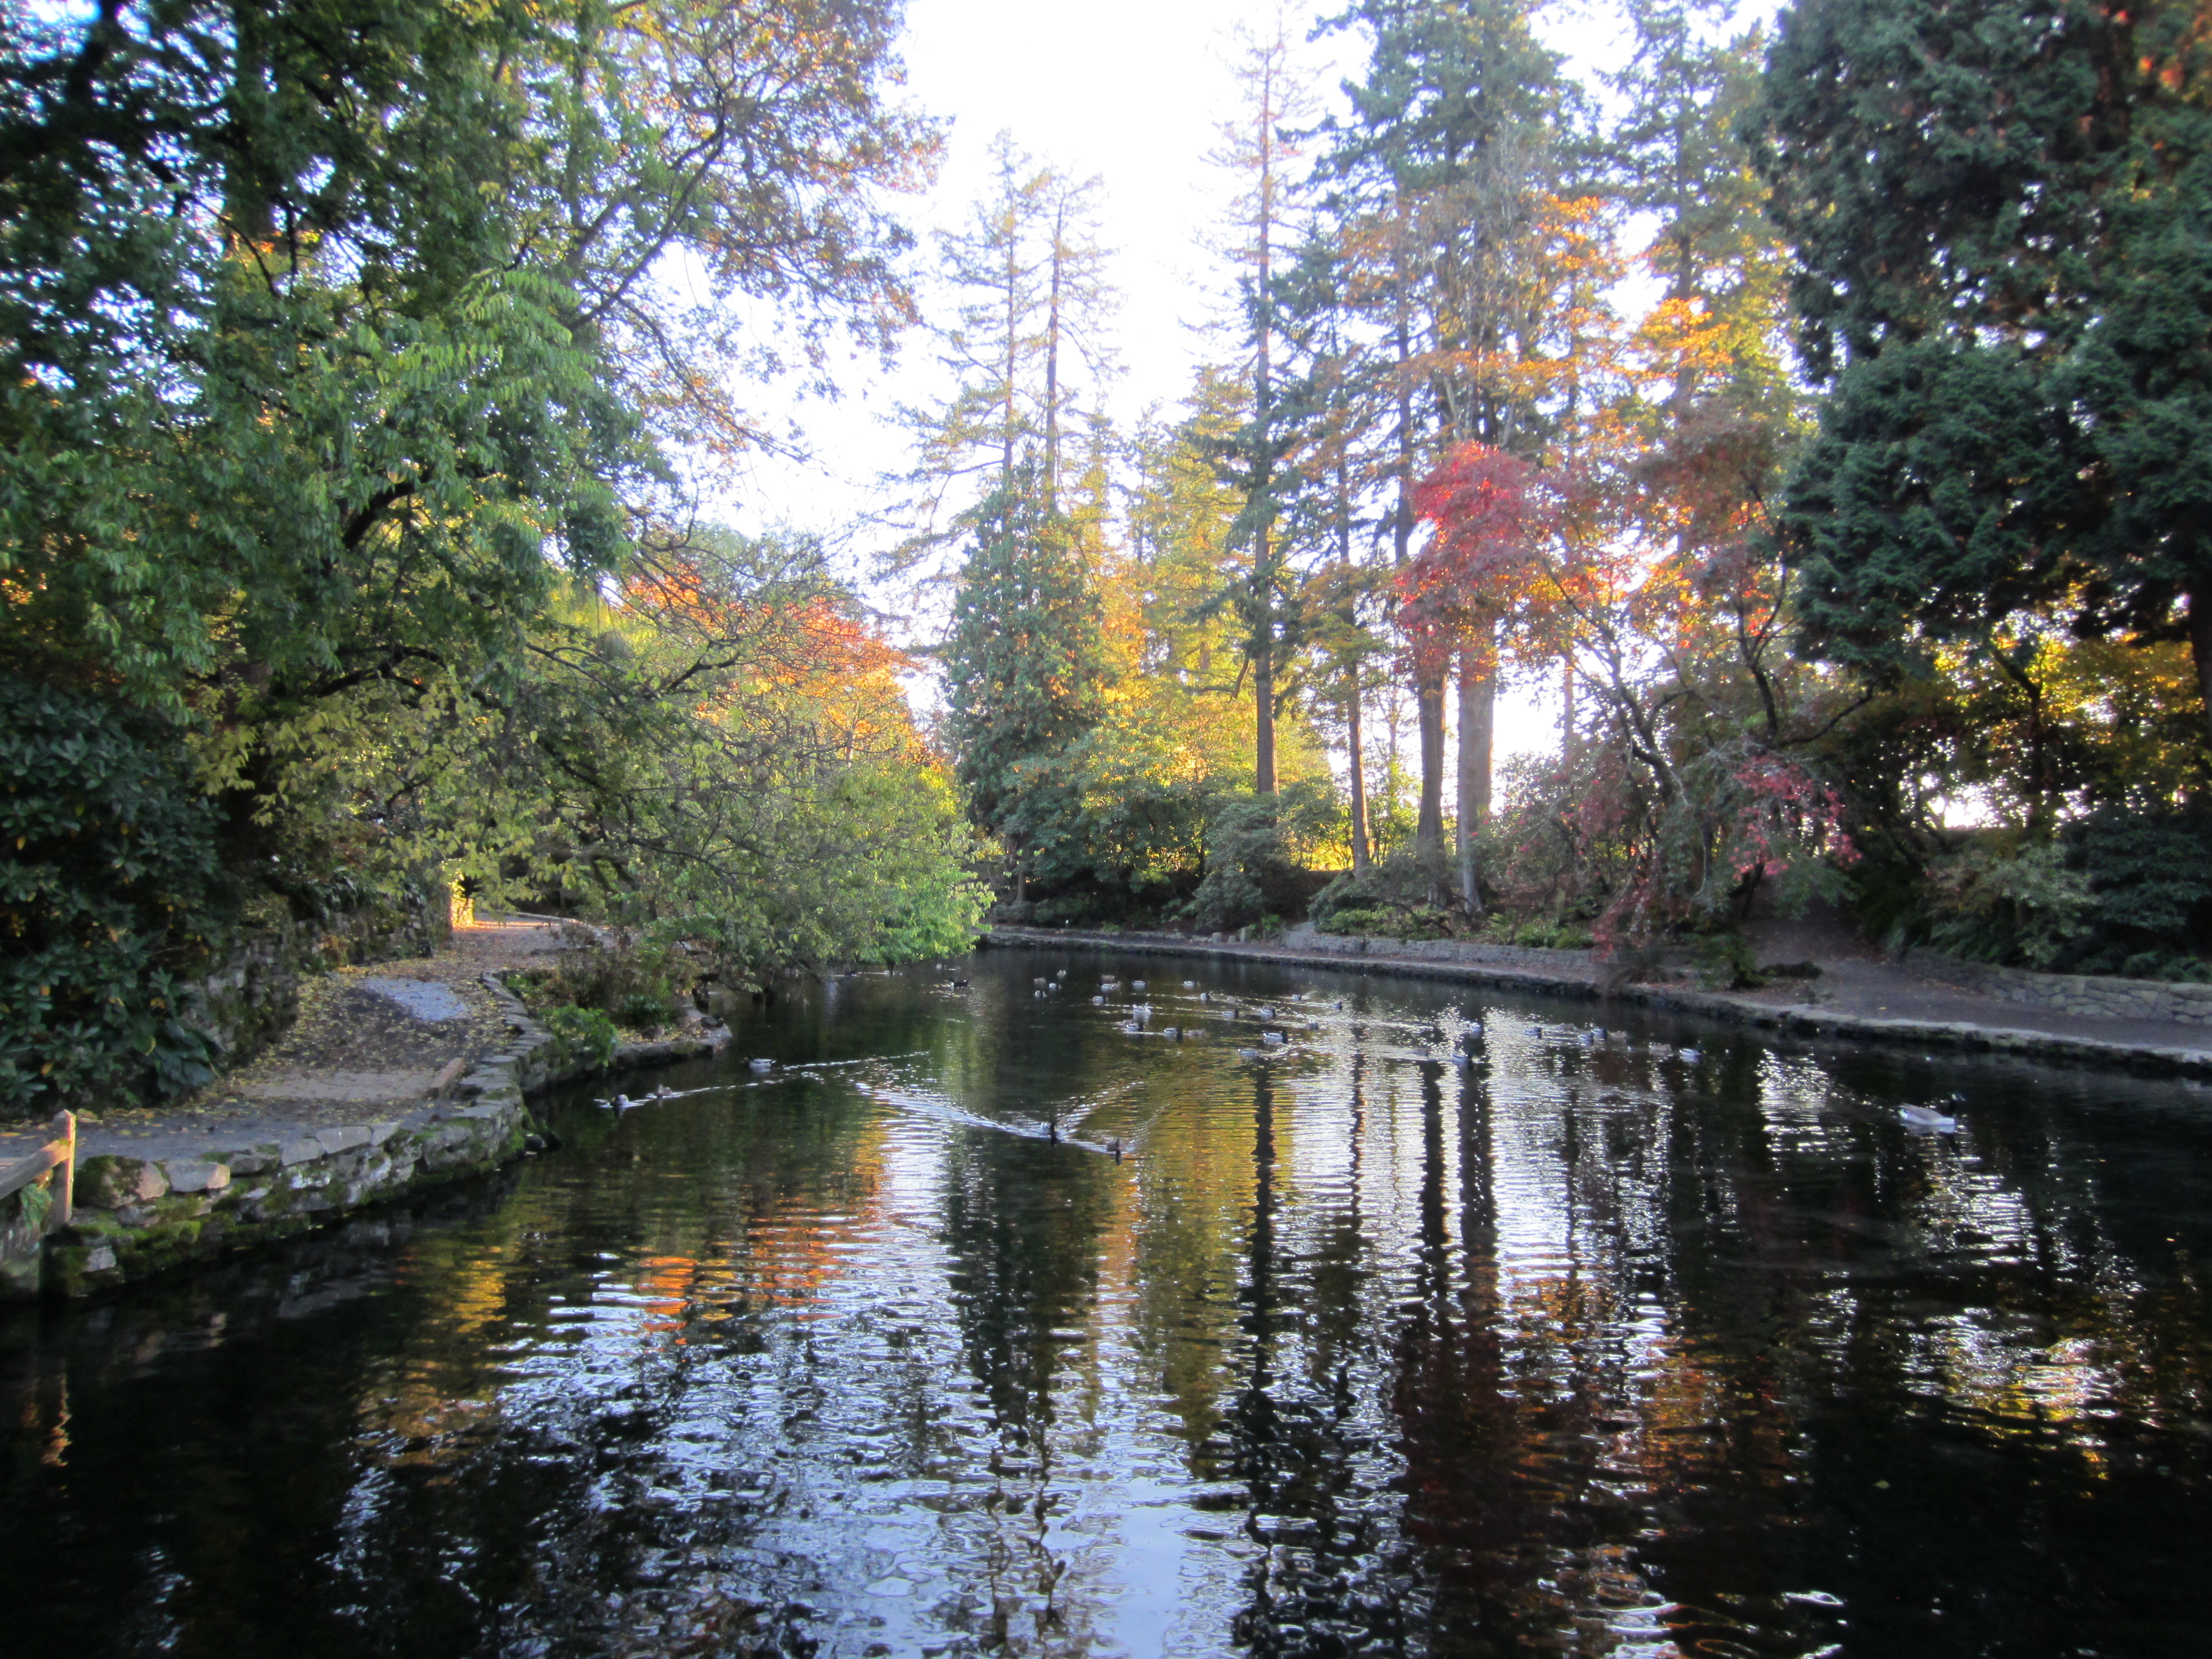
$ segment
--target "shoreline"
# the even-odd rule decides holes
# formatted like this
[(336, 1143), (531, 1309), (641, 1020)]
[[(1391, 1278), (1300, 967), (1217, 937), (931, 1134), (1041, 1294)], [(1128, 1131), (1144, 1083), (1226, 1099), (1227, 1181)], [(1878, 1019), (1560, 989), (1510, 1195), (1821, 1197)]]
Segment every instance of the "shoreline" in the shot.
[(2212, 1078), (2212, 1030), (2198, 1044), (2151, 1043), (1970, 1021), (1885, 1017), (1832, 1008), (1764, 1002), (1740, 994), (1641, 982), (1609, 988), (1599, 980), (1586, 952), (1546, 951), (1544, 957), (1582, 957), (1586, 965), (1580, 975), (1531, 962), (1444, 960), (1376, 950), (1303, 950), (1290, 945), (1002, 927), (992, 927), (982, 943), (994, 949), (1072, 947), (1166, 956), (1208, 957), (1335, 971), (1434, 979), (1594, 1001), (1627, 1003), (1802, 1036), (1843, 1037), (2110, 1067), (2144, 1074)]
[(100, 1296), (267, 1243), (331, 1229), (368, 1212), (486, 1174), (550, 1145), (527, 1098), (565, 1082), (722, 1053), (734, 1038), (725, 1026), (699, 1036), (623, 1044), (605, 1061), (556, 1060), (554, 1040), (495, 971), (478, 980), (499, 1005), (512, 1040), (413, 1109), (377, 1120), (305, 1128), (234, 1147), (210, 1146), (190, 1156), (133, 1157), (125, 1152), (79, 1151), (66, 1188), (33, 1182), (52, 1198), (66, 1191), (70, 1208), (41, 1229), (0, 1224), (0, 1305)]

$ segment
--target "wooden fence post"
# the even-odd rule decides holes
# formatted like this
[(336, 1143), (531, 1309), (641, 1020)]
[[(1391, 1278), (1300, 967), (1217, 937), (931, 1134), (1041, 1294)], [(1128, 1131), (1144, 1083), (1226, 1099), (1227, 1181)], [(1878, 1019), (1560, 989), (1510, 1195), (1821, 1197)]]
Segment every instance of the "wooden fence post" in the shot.
[(76, 1152), (77, 1127), (74, 1114), (66, 1110), (58, 1113), (52, 1122), (64, 1153), (57, 1167), (53, 1193), (54, 1200), (48, 1224), (49, 1231), (69, 1225), (73, 1216), (74, 1168)]

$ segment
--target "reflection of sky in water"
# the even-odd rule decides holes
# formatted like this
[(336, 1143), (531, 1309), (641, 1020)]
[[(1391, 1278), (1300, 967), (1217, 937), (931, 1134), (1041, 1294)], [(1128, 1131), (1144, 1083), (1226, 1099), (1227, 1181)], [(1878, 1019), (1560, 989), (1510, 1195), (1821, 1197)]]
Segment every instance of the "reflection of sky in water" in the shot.
[[(63, 1513), (76, 1553), (43, 1557), (45, 1532), (0, 1537), (0, 1560), (73, 1584), (53, 1630), (83, 1651), (279, 1651), (211, 1607), (252, 1601), (260, 1579), (313, 1584), (294, 1637), (315, 1652), (699, 1653), (813, 1643), (826, 1653), (2027, 1653), (2060, 1631), (2089, 1651), (2154, 1652), (2188, 1609), (2158, 1563), (2204, 1539), (2207, 1317), (2177, 1230), (2203, 1230), (2209, 1117), (2191, 1091), (1991, 1064), (1773, 1048), (1420, 985), (1344, 979), (1302, 1004), (1284, 978), (1246, 969), (1271, 1019), (1153, 982), (1154, 1021), (1202, 1032), (1183, 1042), (1122, 1034), (1080, 960), (1062, 998), (1030, 996), (1030, 958), (998, 958), (957, 994), (915, 975), (842, 981), (757, 1024), (738, 1050), (835, 1064), (763, 1084), (698, 1067), (672, 1075), (685, 1096), (618, 1118), (580, 1103), (561, 1120), (571, 1147), (523, 1170), (513, 1193), (385, 1251), (303, 1246), (283, 1272), (191, 1291), (191, 1320), (157, 1299), (5, 1351), (29, 1459), (15, 1512)], [(264, 1516), (221, 1509), (181, 1441), (251, 1444), (286, 1474)], [(1966, 1091), (1957, 1136), (1910, 1135), (1895, 1112)], [(154, 1389), (179, 1425), (150, 1449), (125, 1431)], [(1488, 1028), (1478, 1063), (1455, 1067), (1448, 1048), (1470, 1016)], [(1292, 1032), (1292, 1054), (1239, 1062), (1261, 1026)], [(228, 1354), (285, 1409), (257, 1417)]]

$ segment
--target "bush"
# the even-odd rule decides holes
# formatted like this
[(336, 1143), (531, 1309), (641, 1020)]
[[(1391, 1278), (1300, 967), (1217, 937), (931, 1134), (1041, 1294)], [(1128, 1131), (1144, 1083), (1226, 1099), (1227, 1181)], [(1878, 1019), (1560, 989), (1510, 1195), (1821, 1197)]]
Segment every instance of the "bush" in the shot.
[(1326, 933), (1414, 939), (1442, 937), (1446, 912), (1429, 902), (1431, 891), (1449, 890), (1453, 873), (1441, 856), (1424, 856), (1419, 848), (1408, 846), (1370, 865), (1365, 875), (1342, 874), (1329, 882), (1313, 897), (1309, 913), (1317, 930)]
[(2079, 933), (2094, 901), (2088, 878), (2067, 866), (2064, 848), (2056, 842), (2040, 842), (2017, 850), (1984, 841), (1935, 862), (1929, 872), (1936, 915), (1928, 936), (1936, 948), (1962, 957), (2000, 963), (2021, 961), (2036, 969), (2053, 968)]
[(220, 896), (215, 805), (196, 787), (177, 732), (155, 718), (103, 700), (0, 675), (0, 842), (9, 852), (0, 866), (0, 938), (6, 941), (0, 975), (0, 1106), (23, 1112), (106, 1090), (129, 1097), (179, 1093), (209, 1080), (215, 1048), (208, 1036), (178, 1019), (178, 981), (209, 956), (211, 910)]
[(1236, 802), (1223, 811), (1212, 822), (1204, 876), (1190, 902), (1189, 914), (1201, 931), (1228, 931), (1251, 925), (1267, 915), (1292, 914), (1301, 908), (1305, 880), (1290, 854), (1286, 838), (1273, 801), (1255, 799)]
[(606, 934), (576, 927), (559, 964), (538, 981), (540, 998), (549, 1006), (569, 1005), (616, 1017), (624, 1025), (638, 1030), (672, 1023), (702, 975), (702, 960), (679, 940), (641, 937), (625, 932)]
[(552, 1038), (557, 1062), (564, 1066), (586, 1059), (600, 1066), (610, 1062), (619, 1043), (619, 1033), (612, 1019), (602, 1011), (571, 1005), (555, 1006), (543, 1016), (543, 1023)]
[(2145, 977), (2203, 979), (2209, 968), (2199, 951), (2212, 934), (2212, 824), (2203, 816), (2168, 811), (2131, 811), (2114, 805), (2069, 826), (2063, 838), (2069, 866), (2087, 881), (2091, 898), (2077, 933), (2053, 959), (2069, 971)]
[(623, 999), (615, 1012), (616, 1018), (622, 1026), (638, 1030), (647, 1030), (673, 1024), (678, 1017), (678, 1005), (673, 998), (650, 994), (635, 994)]
[(1758, 963), (1749, 941), (1740, 933), (1729, 932), (1704, 935), (1695, 942), (1693, 958), (1705, 989), (1755, 989), (1765, 986), (1769, 981)]

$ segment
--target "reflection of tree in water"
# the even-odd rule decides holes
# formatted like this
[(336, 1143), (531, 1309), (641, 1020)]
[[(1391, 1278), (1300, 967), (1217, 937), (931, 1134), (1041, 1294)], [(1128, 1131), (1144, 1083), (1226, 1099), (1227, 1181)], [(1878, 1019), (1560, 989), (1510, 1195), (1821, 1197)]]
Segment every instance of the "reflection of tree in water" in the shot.
[(944, 1242), (952, 1261), (951, 1285), (965, 1364), (983, 1389), (993, 1442), (988, 1460), (993, 1484), (980, 1499), (988, 1526), (981, 1545), (988, 1602), (979, 1633), (992, 1646), (1025, 1651), (1030, 1642), (1050, 1648), (1073, 1636), (1062, 1583), (1070, 1562), (1054, 1540), (1054, 1517), (1073, 1501), (1073, 1491), (1054, 1491), (1054, 1391), (1069, 1332), (1088, 1324), (1097, 1292), (1101, 1240), (1111, 1212), (1111, 1164), (1085, 1152), (1012, 1135), (980, 1132), (957, 1137), (944, 1195)]
[(1275, 1090), (1264, 1071), (1255, 1077), (1252, 1151), (1254, 1196), (1238, 1297), (1243, 1373), (1221, 1428), (1227, 1447), (1223, 1470), (1243, 1487), (1246, 1537), (1256, 1548), (1232, 1636), (1255, 1654), (1336, 1653), (1379, 1641), (1386, 1652), (1401, 1644), (1406, 1626), (1395, 1586), (1375, 1571), (1382, 1522), (1363, 1463), (1372, 1440), (1361, 1406), (1373, 1379), (1358, 1375), (1374, 1311), (1361, 1305), (1368, 1242), (1358, 1199), (1366, 1111), (1365, 1059), (1355, 1053), (1349, 1073), (1350, 1199), (1321, 1227), (1308, 1252), (1286, 1257), (1280, 1233), (1286, 1207), (1279, 1187)]
[[(771, 1447), (806, 1428), (830, 1395), (823, 1355), (803, 1313), (844, 1273), (832, 1236), (870, 1207), (880, 1166), (872, 1109), (848, 1091), (795, 1084), (775, 1091), (739, 1092), (717, 1105), (586, 1119), (600, 1145), (586, 1178), (531, 1184), (487, 1229), (426, 1240), (410, 1258), (404, 1334), (360, 1382), (361, 1462), (330, 1558), (340, 1582), (356, 1584), (362, 1652), (777, 1653), (810, 1640), (811, 1576), (802, 1562), (763, 1566), (752, 1547), (814, 1500), (772, 1464)], [(544, 1346), (551, 1310), (593, 1303), (610, 1290), (633, 1316), (573, 1349)], [(520, 1341), (537, 1353), (534, 1377), (509, 1374), (500, 1358)], [(771, 1403), (754, 1399), (749, 1379), (774, 1377)], [(562, 1242), (591, 1247), (566, 1261), (544, 1249)], [(631, 1265), (609, 1283), (604, 1264), (617, 1256)]]

